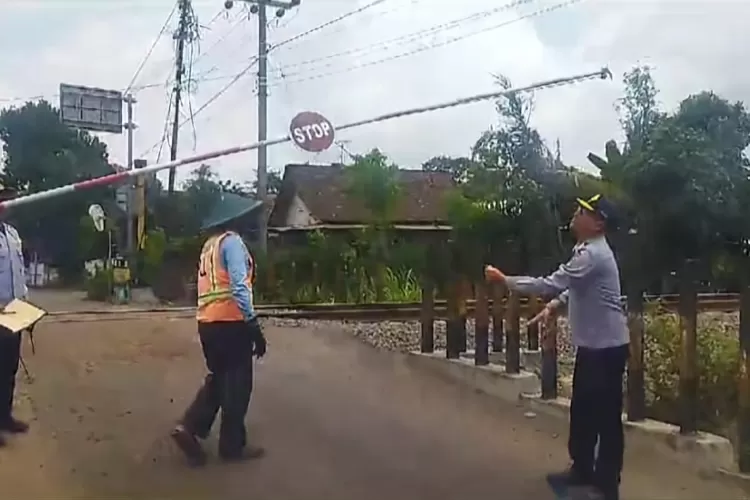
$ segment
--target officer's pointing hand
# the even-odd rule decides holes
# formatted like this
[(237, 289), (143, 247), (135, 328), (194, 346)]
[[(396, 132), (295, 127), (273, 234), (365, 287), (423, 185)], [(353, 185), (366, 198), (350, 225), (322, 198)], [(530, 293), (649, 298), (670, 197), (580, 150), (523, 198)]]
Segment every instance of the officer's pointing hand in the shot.
[(540, 324), (545, 325), (552, 312), (551, 307), (545, 306), (542, 311), (535, 315), (532, 319), (528, 321), (528, 325)]
[(506, 278), (506, 275), (496, 267), (489, 265), (485, 266), (485, 280), (492, 282), (504, 282)]

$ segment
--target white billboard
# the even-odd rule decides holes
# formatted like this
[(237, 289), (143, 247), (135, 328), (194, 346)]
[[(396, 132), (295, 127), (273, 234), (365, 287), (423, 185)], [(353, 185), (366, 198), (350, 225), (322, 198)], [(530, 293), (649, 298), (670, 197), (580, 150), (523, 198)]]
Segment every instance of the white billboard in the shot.
[(121, 134), (123, 129), (123, 97), (122, 92), (88, 87), (60, 84), (60, 110), (62, 122), (69, 126), (85, 130)]

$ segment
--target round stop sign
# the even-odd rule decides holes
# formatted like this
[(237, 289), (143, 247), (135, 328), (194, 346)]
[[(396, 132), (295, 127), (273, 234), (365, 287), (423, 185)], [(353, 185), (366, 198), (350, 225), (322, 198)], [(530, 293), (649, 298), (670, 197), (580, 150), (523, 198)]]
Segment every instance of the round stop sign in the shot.
[(290, 136), (296, 145), (306, 152), (318, 153), (326, 150), (333, 144), (334, 138), (334, 128), (329, 120), (317, 112), (306, 111), (298, 114), (293, 118), (290, 124)]

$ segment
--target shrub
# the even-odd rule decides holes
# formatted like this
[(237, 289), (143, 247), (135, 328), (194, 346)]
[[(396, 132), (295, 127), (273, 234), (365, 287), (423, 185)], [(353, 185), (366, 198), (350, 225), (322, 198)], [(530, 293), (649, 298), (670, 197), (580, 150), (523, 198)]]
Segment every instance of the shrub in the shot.
[(99, 267), (91, 274), (86, 277), (85, 284), (86, 295), (88, 300), (99, 301), (106, 301), (110, 299), (111, 295), (111, 284), (113, 280), (113, 274), (111, 269), (106, 269)]
[[(698, 410), (699, 426), (705, 430), (726, 435), (736, 416), (740, 352), (736, 317), (723, 314), (700, 314), (698, 324), (697, 352), (699, 380), (698, 397)], [(679, 371), (681, 352), (681, 338), (678, 315), (651, 310), (646, 316), (646, 332), (644, 349), (647, 401), (651, 418), (677, 424), (679, 420)]]

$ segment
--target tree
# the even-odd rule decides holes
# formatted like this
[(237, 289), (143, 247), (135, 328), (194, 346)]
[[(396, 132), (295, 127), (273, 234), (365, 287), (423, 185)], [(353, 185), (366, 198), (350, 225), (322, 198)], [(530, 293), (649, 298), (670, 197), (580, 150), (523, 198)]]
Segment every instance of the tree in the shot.
[(460, 184), (467, 182), (467, 176), (472, 165), (472, 162), (469, 158), (463, 157), (454, 158), (445, 156), (437, 156), (430, 159), (422, 165), (422, 170), (432, 172), (446, 172), (451, 174), (455, 182)]
[[(34, 103), (29, 102), (19, 108), (9, 108), (0, 112), (0, 137), (5, 155), (2, 182), (25, 193), (32, 193), (111, 173), (106, 146), (95, 137), (85, 132), (66, 127), (60, 120), (58, 110), (45, 101)], [(80, 228), (80, 219), (91, 203), (102, 203), (113, 198), (112, 189), (103, 188), (80, 192), (22, 207), (12, 213), (11, 218), (30, 247), (45, 254), (59, 270), (63, 278), (74, 279), (80, 278), (84, 256), (80, 254), (77, 241)]]
[[(463, 200), (453, 200), (452, 211), (461, 241), (474, 239), (477, 250), (495, 259), (503, 259), (504, 268), (520, 272), (545, 271), (558, 256), (563, 248), (563, 238), (559, 230), (563, 222), (559, 207), (566, 202), (574, 177), (562, 163), (558, 154), (553, 154), (547, 147), (538, 131), (530, 124), (533, 101), (518, 94), (512, 94), (496, 100), (498, 124), (482, 134), (472, 150), (472, 166), (468, 169), (463, 187)], [(504, 89), (511, 89), (511, 81), (500, 75), (497, 82)]]
[(369, 240), (374, 269), (375, 288), (378, 300), (383, 300), (385, 277), (385, 263), (388, 257), (388, 233), (394, 212), (397, 208), (401, 194), (398, 176), (400, 171), (395, 164), (389, 162), (387, 157), (376, 148), (367, 154), (356, 156), (353, 165), (348, 167), (349, 183), (348, 194), (356, 199), (361, 200), (370, 216)]
[(627, 140), (626, 146), (629, 152), (638, 152), (644, 147), (656, 126), (666, 116), (658, 108), (657, 98), (658, 92), (649, 66), (637, 66), (630, 71), (625, 73), (623, 77), (623, 82), (625, 86), (625, 95), (617, 101), (615, 106), (620, 115), (620, 122)]
[(624, 75), (625, 95), (617, 104), (627, 141), (621, 151), (612, 140), (606, 144), (606, 160), (595, 155), (589, 155), (590, 161), (599, 168), (602, 178), (610, 185), (616, 186), (616, 191), (629, 209), (638, 228), (638, 246), (649, 259), (640, 259), (644, 275), (656, 282), (679, 268), (684, 258), (700, 258), (707, 264), (721, 259), (727, 248), (722, 242), (742, 240), (743, 189), (747, 184), (747, 160), (744, 151), (750, 143), (750, 118), (741, 103), (731, 103), (708, 91), (686, 97), (674, 113), (661, 112), (656, 103), (657, 88), (647, 67), (638, 67)]

